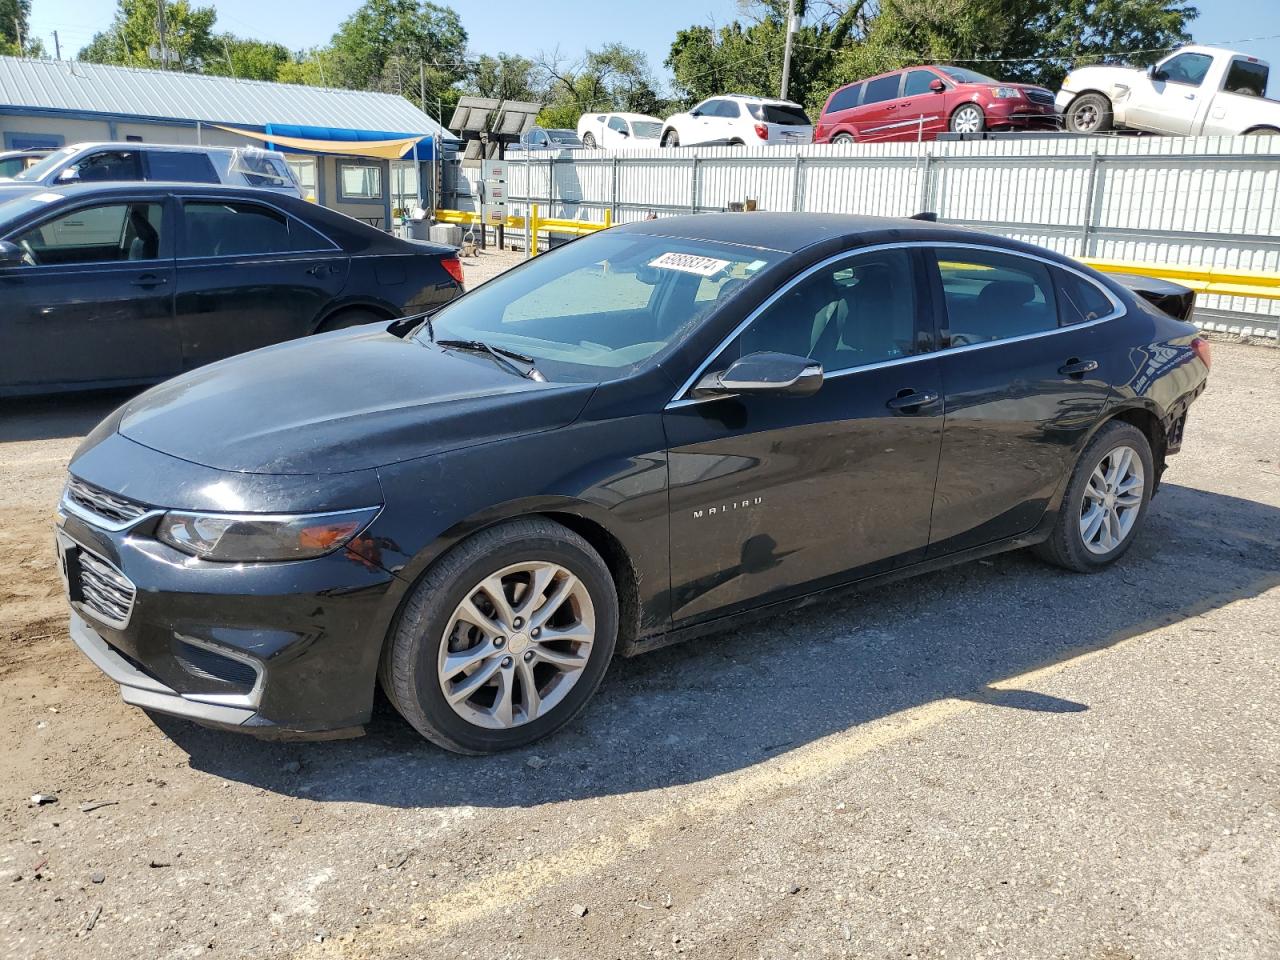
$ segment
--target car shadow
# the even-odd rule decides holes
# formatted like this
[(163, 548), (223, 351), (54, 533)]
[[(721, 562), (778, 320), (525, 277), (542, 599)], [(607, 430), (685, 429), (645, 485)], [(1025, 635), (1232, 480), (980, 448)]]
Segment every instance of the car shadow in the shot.
[[(397, 807), (472, 805), (487, 807), (523, 806), (645, 790), (705, 780), (906, 709), (950, 697), (1040, 714), (1046, 736), (1091, 705), (1019, 688), (1018, 675), (1263, 592), (1280, 583), (1280, 508), (1167, 483), (1153, 503), (1147, 525), (1125, 559), (1105, 572), (1085, 577), (1044, 565), (1026, 552), (1009, 553), (861, 593), (848, 594), (630, 660), (618, 660), (586, 711), (554, 737), (512, 753), (480, 758), (454, 756), (425, 742), (382, 700), (362, 740), (301, 743), (267, 742), (157, 716), (156, 721), (200, 770), (276, 792), (321, 801), (353, 801)], [(1191, 627), (1211, 644), (1213, 626)]]
[(37, 397), (6, 398), (0, 401), (5, 415), (0, 416), (0, 443), (44, 440), (84, 436), (111, 412), (144, 388), (131, 388)]

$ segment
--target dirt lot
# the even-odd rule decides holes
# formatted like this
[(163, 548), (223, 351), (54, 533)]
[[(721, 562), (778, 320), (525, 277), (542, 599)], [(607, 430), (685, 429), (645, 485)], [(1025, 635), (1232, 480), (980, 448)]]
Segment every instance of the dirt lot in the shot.
[[(28, 958), (307, 957), (913, 957), (1141, 958), (1280, 957), (1280, 349), (1217, 344), (1210, 390), (1199, 403), (1140, 540), (1121, 566), (1094, 577), (1069, 576), (1014, 553), (615, 665), (594, 703), (564, 734), (525, 752), (485, 759), (454, 758), (424, 743), (384, 707), (363, 740), (288, 746), (210, 731), (133, 710), (68, 641), (48, 530), (65, 465), (79, 438), (122, 397), (7, 404), (0, 426), (0, 956)], [(56, 804), (30, 806), (36, 791), (56, 793)]]

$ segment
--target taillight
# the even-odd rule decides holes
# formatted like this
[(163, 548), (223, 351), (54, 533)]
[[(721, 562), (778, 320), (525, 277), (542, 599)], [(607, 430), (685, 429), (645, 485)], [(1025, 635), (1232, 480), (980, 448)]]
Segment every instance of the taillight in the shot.
[(1211, 353), (1211, 347), (1209, 341), (1199, 337), (1195, 337), (1191, 342), (1191, 346), (1197, 357), (1203, 362), (1207, 369), (1210, 369), (1212, 364)]
[(763, 123), (758, 123), (754, 125), (755, 134), (762, 140), (768, 140), (769, 133), (767, 125)]
[(462, 265), (458, 257), (455, 256), (451, 257), (443, 257), (441, 260), (441, 265), (453, 278), (460, 286), (463, 284), (463, 272)]

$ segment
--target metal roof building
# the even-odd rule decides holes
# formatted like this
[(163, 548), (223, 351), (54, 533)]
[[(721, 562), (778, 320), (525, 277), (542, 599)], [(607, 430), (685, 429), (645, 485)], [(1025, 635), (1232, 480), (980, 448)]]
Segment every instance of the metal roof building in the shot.
[[(320, 202), (370, 220), (389, 219), (393, 202), (419, 193), (420, 162), (436, 158), (440, 141), (455, 139), (441, 124), (399, 95), (289, 84), (60, 60), (41, 60), (0, 56), (0, 127), (4, 148), (53, 147), (84, 141), (132, 141), (234, 145), (263, 144), (290, 152), (291, 166)], [(385, 209), (382, 217), (369, 215), (374, 204)], [(395, 174), (401, 182), (399, 193), (390, 181)]]

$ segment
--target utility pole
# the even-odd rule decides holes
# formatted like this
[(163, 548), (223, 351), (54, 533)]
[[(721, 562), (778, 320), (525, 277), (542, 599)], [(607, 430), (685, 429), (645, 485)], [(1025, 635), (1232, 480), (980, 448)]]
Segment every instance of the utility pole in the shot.
[(780, 99), (787, 100), (790, 67), (792, 57), (793, 39), (796, 27), (795, 0), (788, 0), (785, 47), (780, 88)]
[(54, 30), (53, 33), (53, 37), (55, 45), (55, 53), (56, 59), (61, 60), (59, 36), (58, 35), (58, 31)]
[(25, 49), (23, 40), (21, 19), (15, 15), (14, 21), (17, 43), (19, 50), (19, 56), (25, 55)]
[(425, 112), (426, 103), (425, 94), (425, 63), (420, 59), (419, 68), (420, 66), (419, 75), (420, 108)]
[(167, 69), (168, 57), (166, 38), (165, 5), (165, 0), (157, 0), (157, 16), (156, 21), (161, 65), (161, 69)]

